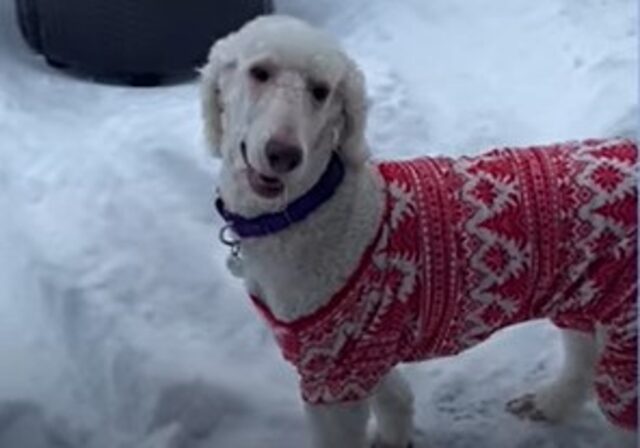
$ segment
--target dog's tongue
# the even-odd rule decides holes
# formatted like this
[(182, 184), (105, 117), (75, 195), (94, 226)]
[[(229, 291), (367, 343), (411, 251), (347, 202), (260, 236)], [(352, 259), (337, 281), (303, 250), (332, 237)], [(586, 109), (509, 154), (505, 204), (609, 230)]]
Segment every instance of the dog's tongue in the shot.
[(284, 190), (284, 185), (279, 179), (266, 176), (256, 172), (253, 168), (249, 168), (247, 173), (250, 186), (257, 195), (267, 198), (273, 198), (279, 196)]

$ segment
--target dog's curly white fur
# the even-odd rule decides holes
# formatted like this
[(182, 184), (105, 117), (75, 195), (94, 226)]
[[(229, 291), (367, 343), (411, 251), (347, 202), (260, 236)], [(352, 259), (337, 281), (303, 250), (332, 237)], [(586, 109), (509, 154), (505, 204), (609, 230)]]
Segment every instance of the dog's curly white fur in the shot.
[[(305, 221), (275, 235), (243, 241), (244, 276), (249, 291), (260, 296), (275, 316), (282, 321), (293, 321), (322, 307), (340, 287), (352, 271), (375, 233), (382, 216), (384, 201), (381, 180), (370, 164), (365, 140), (366, 100), (363, 76), (355, 64), (330, 37), (295, 18), (272, 16), (255, 20), (237, 32), (216, 43), (202, 72), (202, 107), (206, 133), (213, 154), (222, 158), (219, 192), (229, 210), (248, 216), (279, 210), (289, 201), (302, 195), (318, 180), (327, 165), (333, 151), (338, 151), (346, 164), (345, 180), (332, 199)], [(380, 384), (371, 399), (348, 404), (306, 405), (315, 446), (319, 448), (362, 448), (367, 446), (366, 425), (371, 410), (378, 424), (373, 444), (378, 447), (403, 448), (409, 444), (412, 430), (413, 400), (410, 390), (398, 371), (394, 369)], [(509, 403), (508, 408), (520, 417), (560, 420), (576, 409), (589, 395), (596, 353), (594, 339), (572, 331), (565, 331), (566, 363), (557, 381), (544, 390)], [(301, 164), (294, 170), (277, 176), (284, 188), (283, 194), (269, 198), (255, 193), (247, 179), (247, 170), (253, 169), (265, 176), (275, 176), (264, 151), (267, 142), (275, 137), (302, 149)], [(328, 89), (326, 98), (315, 98), (313, 90), (318, 84)]]

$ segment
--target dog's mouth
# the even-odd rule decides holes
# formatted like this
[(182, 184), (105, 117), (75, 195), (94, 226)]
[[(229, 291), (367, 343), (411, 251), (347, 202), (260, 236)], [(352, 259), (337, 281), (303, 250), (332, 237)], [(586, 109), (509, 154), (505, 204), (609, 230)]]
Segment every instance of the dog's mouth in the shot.
[(258, 195), (265, 198), (275, 198), (284, 192), (284, 185), (282, 181), (275, 177), (267, 176), (257, 171), (249, 162), (246, 149), (246, 145), (243, 141), (241, 144), (241, 153), (247, 169), (247, 176), (248, 182), (252, 190)]

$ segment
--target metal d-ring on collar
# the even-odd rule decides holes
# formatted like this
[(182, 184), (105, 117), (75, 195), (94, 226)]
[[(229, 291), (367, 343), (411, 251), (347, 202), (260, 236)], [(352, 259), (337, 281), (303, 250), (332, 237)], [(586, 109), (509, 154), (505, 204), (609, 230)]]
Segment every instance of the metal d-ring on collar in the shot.
[(227, 224), (221, 228), (219, 235), (219, 239), (222, 243), (230, 248), (230, 252), (227, 257), (226, 264), (229, 271), (236, 277), (240, 278), (244, 277), (244, 270), (243, 266), (244, 264), (240, 253), (241, 251), (241, 241), (235, 234), (230, 224)]
[(239, 256), (240, 250), (240, 239), (237, 238), (233, 232), (233, 227), (229, 224), (225, 224), (220, 230), (218, 237), (222, 243), (230, 248), (231, 255), (235, 257)]

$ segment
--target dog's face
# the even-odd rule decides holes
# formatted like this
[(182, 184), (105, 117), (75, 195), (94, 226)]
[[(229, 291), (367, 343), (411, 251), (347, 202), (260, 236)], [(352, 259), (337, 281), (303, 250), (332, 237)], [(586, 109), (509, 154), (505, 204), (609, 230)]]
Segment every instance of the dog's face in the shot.
[(326, 167), (333, 151), (337, 151), (347, 164), (361, 164), (366, 158), (363, 135), (364, 129), (364, 88), (361, 74), (352, 62), (328, 36), (295, 19), (280, 17), (267, 17), (258, 19), (216, 44), (211, 52), (208, 64), (203, 70), (203, 112), (205, 127), (213, 153), (223, 158), (221, 189), (226, 201), (235, 202), (237, 208), (272, 210), (281, 208), (288, 202), (304, 193), (317, 181)]

